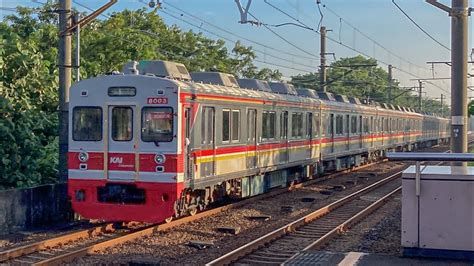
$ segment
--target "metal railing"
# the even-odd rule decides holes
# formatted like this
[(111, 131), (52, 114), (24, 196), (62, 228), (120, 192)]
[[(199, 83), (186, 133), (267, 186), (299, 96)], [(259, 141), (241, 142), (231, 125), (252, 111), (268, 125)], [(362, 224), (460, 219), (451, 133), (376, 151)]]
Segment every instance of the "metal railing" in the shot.
[(417, 162), (426, 161), (451, 162), (474, 162), (474, 154), (468, 153), (442, 153), (420, 152), (391, 152), (387, 154), (387, 158), (391, 161), (413, 161)]
[(421, 163), (426, 161), (437, 162), (474, 162), (474, 154), (468, 153), (448, 153), (446, 152), (442, 153), (420, 152), (391, 152), (386, 154), (389, 161), (412, 161), (416, 162), (415, 167), (415, 192), (417, 197), (421, 196), (420, 195), (421, 185)]

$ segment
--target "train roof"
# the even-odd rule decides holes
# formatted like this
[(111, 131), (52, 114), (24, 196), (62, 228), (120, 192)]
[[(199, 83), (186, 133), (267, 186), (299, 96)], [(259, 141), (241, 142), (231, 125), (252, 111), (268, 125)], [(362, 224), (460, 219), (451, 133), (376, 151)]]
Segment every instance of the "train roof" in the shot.
[(370, 109), (383, 110), (395, 113), (405, 113), (415, 115), (422, 115), (436, 117), (434, 114), (420, 113), (411, 108), (384, 103), (380, 103), (372, 101), (362, 101), (355, 97), (348, 97), (344, 95), (337, 95), (327, 92), (320, 92), (308, 89), (295, 89), (293, 85), (280, 82), (268, 82), (263, 80), (243, 78), (237, 79), (232, 75), (220, 72), (195, 72), (189, 73), (183, 64), (168, 61), (152, 60), (146, 60), (137, 62), (133, 61), (124, 65), (123, 70), (123, 74), (140, 75), (152, 75), (161, 78), (167, 79), (171, 82), (177, 83), (183, 88), (192, 88), (193, 91), (205, 93), (216, 93), (220, 94), (274, 100), (280, 100), (296, 102), (307, 102), (318, 103), (330, 106), (356, 106), (361, 109)]

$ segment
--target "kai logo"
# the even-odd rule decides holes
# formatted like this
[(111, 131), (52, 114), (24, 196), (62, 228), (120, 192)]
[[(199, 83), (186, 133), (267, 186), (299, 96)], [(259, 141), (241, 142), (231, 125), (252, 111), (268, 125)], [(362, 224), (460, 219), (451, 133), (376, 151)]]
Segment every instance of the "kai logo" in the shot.
[(113, 164), (122, 164), (123, 162), (123, 158), (121, 157), (110, 157), (110, 163)]

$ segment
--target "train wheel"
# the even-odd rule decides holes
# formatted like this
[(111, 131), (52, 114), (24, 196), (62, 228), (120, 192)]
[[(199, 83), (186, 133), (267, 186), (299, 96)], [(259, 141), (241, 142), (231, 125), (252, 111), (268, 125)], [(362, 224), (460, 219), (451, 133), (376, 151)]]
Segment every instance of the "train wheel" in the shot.
[(173, 216), (172, 216), (170, 217), (169, 217), (165, 219), (165, 223), (169, 223), (173, 220)]

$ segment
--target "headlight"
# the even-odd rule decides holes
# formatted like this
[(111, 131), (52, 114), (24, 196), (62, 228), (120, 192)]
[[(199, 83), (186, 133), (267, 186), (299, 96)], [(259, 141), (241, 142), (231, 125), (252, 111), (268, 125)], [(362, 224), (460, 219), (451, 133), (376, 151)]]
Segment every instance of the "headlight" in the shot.
[(79, 161), (84, 162), (88, 162), (86, 161), (90, 158), (89, 157), (88, 153), (84, 152), (80, 152), (82, 153), (79, 153), (78, 157)]
[(161, 154), (156, 154), (155, 158), (155, 162), (158, 164), (162, 164), (164, 163), (166, 159), (165, 155)]

